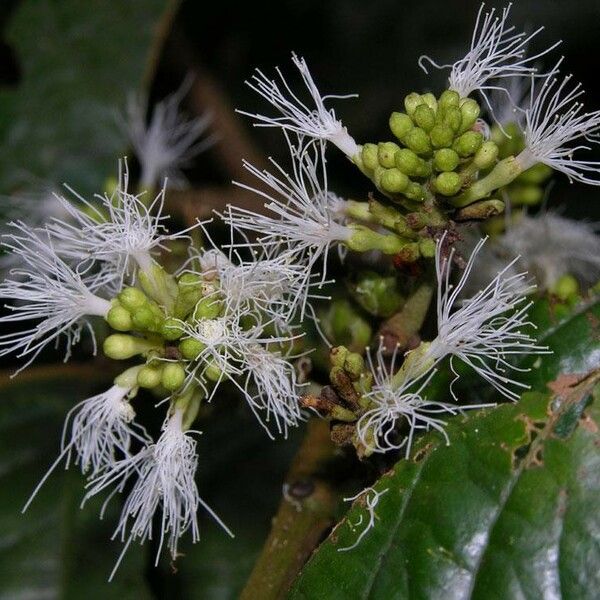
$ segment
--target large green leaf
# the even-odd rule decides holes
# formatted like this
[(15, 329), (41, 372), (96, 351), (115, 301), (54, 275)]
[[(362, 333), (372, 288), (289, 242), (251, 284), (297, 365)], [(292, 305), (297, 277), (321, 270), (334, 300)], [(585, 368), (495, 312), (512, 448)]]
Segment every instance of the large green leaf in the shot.
[(597, 373), (575, 388), (552, 400), (547, 394), (529, 393), (518, 403), (451, 420), (447, 428), (449, 447), (438, 433), (421, 438), (412, 460), (402, 460), (374, 486), (379, 491), (388, 490), (376, 504), (376, 523), (356, 549), (338, 552), (354, 543), (361, 528), (352, 525), (369, 517), (360, 498), (304, 568), (290, 595), (291, 599), (336, 598), (435, 599), (596, 598), (600, 584), (600, 462), (598, 424), (600, 417), (600, 399), (584, 410), (593, 384), (599, 378)]
[(127, 149), (126, 134), (115, 118), (118, 111), (123, 110), (127, 93), (138, 90), (156, 57), (151, 51), (164, 33), (160, 21), (171, 16), (176, 3), (166, 0), (130, 0), (126, 2), (106, 2), (102, 0), (25, 0), (20, 2), (7, 29), (7, 40), (13, 45), (23, 76), (17, 88), (0, 91), (0, 143), (6, 150), (0, 154), (0, 191), (6, 193), (17, 185), (31, 183), (32, 178), (59, 185), (66, 181), (84, 193), (101, 191), (105, 178), (115, 173), (117, 157)]
[(73, 404), (96, 391), (97, 379), (89, 369), (57, 370), (56, 375), (30, 378), (27, 373), (9, 383), (3, 380), (0, 416), (0, 599), (31, 598), (55, 598), (90, 599), (121, 598), (142, 599), (151, 597), (144, 579), (145, 554), (134, 548), (124, 562), (115, 581), (109, 585), (107, 578), (120, 551), (121, 543), (110, 541), (118, 506), (110, 507), (104, 521), (98, 519), (101, 501), (94, 502), (81, 511), (79, 505), (83, 492), (83, 478), (73, 469), (67, 473), (59, 467), (48, 481), (25, 514), (21, 514), (21, 509), (37, 483), (57, 456), (62, 423), (66, 413)]

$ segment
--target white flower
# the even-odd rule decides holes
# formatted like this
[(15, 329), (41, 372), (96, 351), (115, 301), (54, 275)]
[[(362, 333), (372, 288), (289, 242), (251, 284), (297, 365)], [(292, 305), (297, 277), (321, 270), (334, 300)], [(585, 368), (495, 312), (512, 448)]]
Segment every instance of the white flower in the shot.
[[(370, 392), (363, 396), (372, 406), (361, 417), (357, 423), (356, 431), (361, 442), (365, 447), (380, 452), (404, 448), (407, 459), (410, 454), (414, 437), (419, 431), (438, 430), (448, 440), (444, 429), (445, 421), (436, 415), (457, 414), (466, 409), (481, 408), (488, 405), (458, 405), (429, 401), (423, 395), (423, 391), (430, 382), (435, 372), (433, 368), (423, 371), (412, 367), (399, 382), (394, 376), (398, 347), (394, 350), (389, 367), (384, 357), (385, 347), (380, 344), (376, 354), (377, 364), (374, 365), (371, 355), (367, 354), (368, 364), (375, 380)], [(409, 429), (408, 434), (400, 438), (396, 427), (399, 420), (405, 420)]]
[(507, 225), (506, 232), (495, 243), (499, 253), (511, 256), (519, 255), (518, 264), (535, 277), (539, 287), (546, 289), (551, 288), (564, 274), (571, 274), (586, 282), (595, 283), (600, 275), (600, 238), (597, 233), (597, 226), (588, 223), (565, 218), (555, 212), (545, 211), (533, 216), (523, 215)]
[(363, 527), (363, 516), (361, 513), (356, 523), (347, 522), (352, 532), (361, 527), (362, 529), (355, 542), (350, 546), (337, 549), (338, 553), (351, 550), (358, 546), (367, 533), (375, 526), (376, 515), (375, 510), (381, 497), (389, 491), (389, 487), (379, 492), (372, 487), (368, 487), (353, 496), (344, 498), (344, 502), (354, 501), (364, 495), (364, 499), (361, 500), (368, 514), (369, 520)]
[[(267, 424), (273, 419), (278, 433), (287, 436), (288, 427), (297, 425), (301, 417), (300, 412), (295, 369), (289, 358), (280, 351), (281, 345), (290, 343), (294, 337), (269, 335), (264, 331), (272, 322), (260, 323), (259, 316), (250, 312), (242, 313), (232, 306), (225, 316), (212, 319), (204, 319), (191, 323), (181, 322), (184, 335), (202, 343), (203, 349), (188, 368), (191, 378), (207, 391), (206, 374), (208, 369), (218, 369), (220, 375), (209, 397), (210, 401), (223, 380), (231, 381), (242, 393), (256, 417), (272, 438)], [(257, 323), (251, 327), (243, 328), (238, 321), (243, 317)]]
[(574, 180), (594, 185), (600, 185), (600, 162), (575, 159), (574, 153), (580, 150), (589, 150), (590, 146), (583, 144), (573, 146), (572, 143), (581, 139), (591, 143), (598, 143), (597, 135), (600, 131), (600, 110), (592, 112), (583, 112), (583, 103), (576, 101), (584, 92), (580, 83), (570, 86), (571, 74), (560, 80), (555, 76), (557, 69), (543, 79), (541, 89), (532, 81), (529, 105), (525, 112), (525, 149), (515, 158), (524, 171), (537, 163), (543, 163), (558, 171), (565, 173), (572, 182)]
[(62, 461), (66, 460), (65, 468), (69, 467), (73, 453), (75, 457), (75, 464), (80, 466), (82, 473), (87, 474), (92, 478), (111, 468), (116, 462), (124, 457), (131, 457), (130, 448), (133, 439), (147, 446), (150, 440), (144, 428), (134, 423), (135, 412), (129, 401), (136, 392), (137, 385), (136, 380), (137, 374), (142, 366), (130, 368), (118, 377), (113, 386), (104, 392), (80, 402), (70, 410), (65, 420), (61, 442), (61, 452), (34, 490), (23, 509), (23, 513), (27, 509), (43, 485), (54, 470)]
[(525, 296), (536, 288), (527, 282), (525, 273), (512, 273), (516, 259), (499, 272), (489, 284), (470, 298), (458, 301), (474, 267), (476, 256), (487, 239), (482, 239), (475, 247), (456, 285), (450, 283), (451, 264), (455, 252), (452, 248), (448, 257), (444, 257), (442, 252), (444, 237), (436, 245), (436, 269), (438, 282), (437, 307), (438, 335), (431, 343), (423, 359), (435, 363), (447, 356), (457, 357), (468, 365), (506, 397), (516, 401), (520, 397), (513, 387), (528, 389), (526, 385), (511, 378), (505, 373), (510, 370), (521, 370), (508, 363), (509, 356), (546, 352), (546, 348), (538, 346), (533, 338), (521, 329), (534, 327), (527, 319), (527, 312), (531, 304)]
[(200, 139), (210, 123), (209, 115), (187, 120), (180, 112), (180, 104), (192, 85), (192, 78), (186, 78), (180, 88), (175, 92), (156, 104), (153, 108), (150, 120), (147, 123), (148, 98), (144, 96), (129, 95), (124, 122), (128, 136), (132, 144), (141, 167), (140, 182), (141, 189), (152, 189), (166, 179), (175, 187), (185, 187), (186, 181), (180, 169), (189, 165), (191, 159), (212, 144), (213, 138)]
[(492, 79), (526, 76), (536, 72), (532, 65), (538, 59), (556, 47), (560, 42), (531, 57), (526, 56), (527, 46), (534, 37), (543, 30), (542, 26), (531, 34), (515, 33), (515, 26), (509, 26), (507, 22), (512, 4), (508, 4), (499, 15), (494, 8), (484, 13), (485, 4), (482, 4), (478, 13), (469, 50), (464, 57), (452, 64), (439, 65), (427, 56), (423, 56), (418, 60), (421, 68), (428, 73), (423, 61), (427, 61), (438, 69), (450, 68), (449, 88), (459, 93), (462, 98), (480, 90), (487, 102), (487, 91), (499, 88), (495, 85), (487, 83)]
[(19, 221), (11, 224), (19, 233), (4, 236), (3, 246), (17, 256), (20, 266), (12, 270), (9, 277), (0, 284), (0, 297), (12, 302), (7, 308), (10, 313), (0, 318), (0, 323), (19, 323), (23, 321), (34, 321), (33, 325), (28, 329), (0, 335), (0, 357), (17, 351), (19, 357), (30, 357), (27, 361), (16, 373), (26, 368), (49, 343), (56, 341), (63, 335), (67, 338), (65, 361), (70, 357), (71, 347), (78, 342), (85, 326), (89, 331), (95, 346), (94, 331), (86, 317), (91, 316), (105, 317), (110, 309), (110, 302), (93, 293), (106, 284), (106, 274), (81, 273), (74, 270), (57, 254), (50, 236), (43, 230), (32, 230)]
[[(339, 242), (345, 242), (353, 235), (353, 229), (339, 223), (339, 199), (328, 192), (323, 145), (294, 145), (288, 140), (294, 168), (291, 175), (276, 163), (272, 161), (278, 172), (277, 176), (246, 164), (246, 168), (273, 192), (267, 192), (241, 184), (237, 184), (261, 195), (268, 201), (265, 206), (273, 216), (268, 216), (237, 207), (230, 206), (224, 217), (233, 228), (251, 234), (259, 234), (258, 241), (237, 244), (243, 246), (267, 248), (270, 255), (280, 252), (291, 254), (296, 262), (305, 264), (307, 276), (304, 281), (309, 282), (308, 274), (317, 260), (322, 257), (326, 266), (330, 246)], [(323, 283), (327, 274), (325, 266), (321, 277)]]
[(302, 78), (313, 105), (306, 103), (292, 90), (279, 68), (275, 68), (280, 82), (270, 79), (263, 73), (257, 69), (251, 80), (246, 82), (248, 86), (259, 94), (277, 110), (280, 116), (268, 116), (241, 111), (239, 113), (255, 118), (257, 126), (279, 127), (302, 136), (307, 136), (317, 140), (329, 141), (335, 145), (351, 159), (358, 153), (359, 148), (342, 123), (336, 116), (334, 109), (325, 107), (325, 101), (329, 99), (340, 99), (353, 97), (357, 95), (321, 95), (311, 75), (305, 60), (293, 53), (292, 59)]
[(116, 491), (121, 491), (130, 476), (138, 477), (124, 504), (119, 523), (114, 535), (126, 543), (110, 577), (111, 580), (131, 542), (138, 540), (142, 544), (148, 539), (153, 539), (153, 518), (157, 510), (161, 510), (159, 542), (156, 558), (157, 565), (165, 539), (173, 560), (177, 557), (178, 540), (190, 529), (194, 543), (199, 540), (197, 512), (199, 506), (204, 507), (229, 535), (234, 536), (207, 504), (200, 498), (195, 480), (195, 474), (198, 460), (195, 441), (188, 432), (183, 431), (183, 409), (177, 409), (165, 422), (162, 435), (156, 443), (147, 447), (134, 456), (124, 458), (88, 484), (88, 492), (84, 501), (108, 487), (117, 484)]
[(96, 196), (100, 201), (100, 205), (87, 201), (70, 188), (66, 186), (79, 201), (81, 206), (75, 206), (62, 197), (61, 200), (70, 217), (69, 221), (55, 219), (46, 227), (61, 244), (61, 254), (69, 259), (83, 261), (98, 261), (104, 263), (103, 269), (107, 274), (111, 270), (119, 288), (125, 276), (133, 277), (135, 265), (147, 273), (155, 262), (152, 256), (157, 250), (166, 249), (165, 243), (170, 240), (184, 238), (187, 230), (169, 235), (163, 221), (169, 218), (163, 215), (165, 196), (165, 186), (150, 203), (146, 203), (142, 195), (136, 195), (129, 192), (129, 176), (126, 162), (119, 178), (119, 184), (112, 195)]

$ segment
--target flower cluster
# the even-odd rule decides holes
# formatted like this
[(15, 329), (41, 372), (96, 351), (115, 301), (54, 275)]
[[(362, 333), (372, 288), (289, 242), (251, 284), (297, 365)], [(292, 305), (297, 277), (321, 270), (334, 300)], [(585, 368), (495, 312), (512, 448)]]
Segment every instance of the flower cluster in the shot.
[[(535, 204), (552, 169), (563, 172), (573, 180), (597, 184), (598, 163), (575, 159), (572, 142), (581, 138), (593, 143), (600, 126), (600, 114), (585, 112), (577, 101), (582, 90), (558, 79), (558, 66), (542, 75), (532, 65), (551, 49), (528, 57), (525, 50), (536, 34), (518, 33), (508, 22), (510, 6), (500, 13), (480, 11), (468, 54), (450, 66), (449, 87), (438, 94), (410, 92), (388, 121), (394, 141), (359, 144), (327, 103), (338, 96), (322, 96), (303, 58), (291, 55), (305, 88), (295, 92), (278, 68), (275, 81), (259, 70), (248, 84), (275, 109), (272, 116), (246, 112), (261, 126), (280, 129), (288, 148), (289, 165), (272, 161), (267, 171), (245, 164), (257, 185), (237, 184), (266, 200), (262, 211), (228, 205), (219, 218), (229, 229), (229, 242), (219, 247), (209, 236), (207, 221), (173, 234), (167, 228), (165, 175), (178, 177), (190, 156), (201, 148), (205, 121), (182, 119), (177, 109), (188, 85), (156, 106), (146, 125), (146, 104), (130, 103), (128, 130), (142, 170), (137, 193), (131, 190), (126, 162), (113, 192), (87, 200), (69, 188), (72, 198), (56, 196), (62, 211), (35, 227), (15, 220), (2, 240), (16, 265), (0, 287), (0, 295), (9, 302), (0, 322), (12, 328), (0, 337), (0, 355), (15, 354), (28, 365), (50, 344), (66, 341), (66, 361), (85, 330), (89, 331), (96, 351), (94, 320), (103, 319), (111, 332), (102, 341), (103, 354), (114, 361), (128, 361), (109, 389), (74, 406), (65, 419), (60, 454), (32, 496), (60, 463), (76, 464), (87, 478), (85, 500), (105, 491), (125, 499), (115, 535), (126, 548), (157, 536), (175, 559), (180, 538), (189, 531), (194, 542), (199, 538), (198, 509), (202, 508), (231, 533), (200, 495), (195, 478), (198, 456), (194, 425), (202, 405), (216, 399), (225, 386), (237, 391), (268, 435), (286, 435), (311, 409), (332, 420), (332, 437), (341, 445), (353, 445), (360, 456), (402, 449), (408, 457), (415, 434), (434, 429), (445, 437), (445, 417), (490, 404), (459, 403), (453, 385), (447, 402), (432, 396), (429, 385), (446, 359), (456, 378), (467, 368), (502, 397), (516, 402), (523, 388), (513, 357), (546, 352), (534, 341), (527, 297), (534, 289), (512, 255), (484, 284), (468, 292), (485, 240), (479, 240), (467, 261), (460, 261), (454, 249), (458, 222), (485, 221), (502, 213), (507, 204)], [(362, 307), (379, 327), (402, 323), (405, 345), (392, 346), (382, 337), (373, 356), (363, 344), (333, 347), (330, 383), (316, 396), (303, 393), (296, 360), (312, 350), (304, 338), (307, 317), (321, 329), (316, 301), (327, 301), (332, 261), (358, 272), (358, 281), (393, 280), (393, 302), (364, 301)], [(329, 189), (326, 155), (329, 143), (338, 148), (375, 188), (366, 201), (343, 199)], [(135, 408), (145, 389), (160, 397), (162, 432), (154, 440), (139, 422)], [(546, 265), (543, 279), (554, 280), (557, 272), (583, 270), (585, 251), (566, 243), (559, 265)], [(419, 336), (432, 296), (437, 304), (435, 336), (426, 342)], [(373, 526), (380, 493), (365, 497), (370, 520), (357, 541)], [(523, 245), (523, 261), (529, 269), (535, 253)], [(485, 123), (477, 93), (488, 107), (492, 121)], [(597, 247), (592, 231), (581, 243)], [(462, 262), (462, 273), (456, 278), (450, 266)], [(510, 110), (495, 105), (498, 97), (510, 102)], [(516, 228), (504, 238), (516, 247)], [(528, 94), (512, 92), (515, 79)], [(366, 264), (375, 265), (379, 273), (364, 272)], [(571, 243), (578, 233), (564, 229)], [(344, 317), (341, 329), (352, 330)], [(206, 240), (200, 248), (191, 238)]]

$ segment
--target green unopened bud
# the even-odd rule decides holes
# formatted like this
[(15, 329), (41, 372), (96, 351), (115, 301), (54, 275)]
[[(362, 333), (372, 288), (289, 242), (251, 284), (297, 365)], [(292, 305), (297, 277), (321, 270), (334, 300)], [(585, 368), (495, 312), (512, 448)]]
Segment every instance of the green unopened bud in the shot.
[(421, 100), (435, 113), (437, 112), (438, 104), (437, 100), (434, 94), (431, 93), (421, 94)]
[(202, 277), (196, 274), (190, 273), (186, 273), (181, 276), (177, 282), (178, 292), (174, 309), (174, 315), (178, 318), (183, 319), (191, 312), (202, 295)]
[(346, 245), (352, 250), (359, 252), (364, 252), (374, 250), (379, 250), (385, 254), (397, 254), (407, 242), (395, 235), (387, 235), (381, 234), (363, 226), (355, 225), (353, 227), (354, 231), (346, 242)]
[(427, 132), (428, 132), (433, 128), (435, 124), (435, 120), (436, 116), (434, 112), (430, 107), (425, 104), (422, 104), (416, 108), (412, 116), (415, 123)]
[(404, 139), (405, 145), (417, 154), (426, 154), (432, 151), (431, 144), (429, 136), (425, 130), (419, 127), (415, 127), (407, 133)]
[(137, 382), (139, 386), (147, 389), (151, 389), (155, 388), (161, 384), (162, 369), (163, 365), (154, 363), (156, 364), (146, 365), (139, 371), (137, 378)]
[(120, 292), (118, 296), (119, 303), (130, 311), (134, 311), (146, 305), (149, 301), (144, 292), (137, 288), (133, 287), (127, 287)]
[(399, 140), (403, 140), (410, 130), (414, 129), (414, 124), (411, 118), (407, 114), (399, 112), (393, 112), (389, 120), (389, 127), (392, 132)]
[(483, 200), (469, 205), (456, 211), (454, 218), (457, 221), (482, 220), (490, 219), (503, 213), (505, 206), (503, 201), (496, 199), (492, 199), (488, 200)]
[(551, 288), (550, 291), (561, 300), (566, 301), (579, 295), (580, 291), (579, 285), (575, 277), (569, 274), (565, 274), (559, 278)]
[(473, 131), (467, 131), (454, 141), (453, 148), (462, 158), (471, 156), (477, 152), (482, 145), (483, 141), (483, 136), (481, 133)]
[(139, 354), (143, 354), (149, 351), (159, 349), (158, 345), (145, 339), (123, 334), (112, 334), (105, 339), (103, 346), (104, 354), (110, 358), (117, 360), (124, 360)]
[(368, 322), (363, 317), (354, 305), (347, 300), (334, 300), (329, 305), (327, 311), (320, 315), (322, 325), (327, 336), (333, 343), (343, 344), (330, 358), (334, 367), (342, 367), (346, 357), (349, 351), (362, 352), (369, 342), (372, 335), (372, 330)]
[(147, 331), (158, 332), (161, 326), (161, 321), (149, 306), (145, 306), (132, 313), (132, 321), (134, 328), (143, 331)]
[(362, 146), (361, 156), (363, 165), (369, 170), (373, 170), (379, 165), (378, 154), (378, 147), (376, 144), (368, 143)]
[(354, 380), (358, 379), (364, 370), (365, 366), (364, 361), (361, 355), (357, 353), (349, 353), (344, 362), (343, 367), (345, 372)]
[(404, 302), (404, 298), (401, 294), (398, 288), (398, 281), (395, 275), (385, 275), (370, 271), (366, 271), (359, 274), (350, 286), (353, 297), (360, 305), (364, 309), (371, 314), (380, 317), (388, 317), (398, 311)]
[(206, 345), (200, 341), (193, 338), (186, 338), (179, 343), (179, 349), (184, 358), (191, 360), (195, 360), (201, 353), (206, 347)]
[(194, 308), (193, 317), (195, 320), (208, 319), (213, 319), (221, 315), (223, 308), (223, 302), (215, 296), (208, 296), (200, 299)]
[(435, 181), (435, 189), (441, 194), (445, 196), (452, 196), (457, 194), (460, 190), (462, 183), (459, 174), (455, 172), (443, 172), (438, 175)]
[(431, 143), (434, 148), (447, 148), (451, 146), (454, 140), (454, 132), (450, 126), (442, 124), (437, 124), (430, 132), (430, 137)]
[(406, 111), (411, 118), (414, 117), (414, 113), (417, 107), (421, 105), (423, 101), (420, 94), (414, 92), (407, 95), (404, 100), (404, 104)]
[(224, 377), (223, 372), (216, 363), (212, 362), (207, 366), (203, 372), (204, 376), (210, 381), (215, 382), (221, 381)]
[(378, 161), (381, 166), (386, 168), (390, 168), (395, 166), (395, 154), (401, 148), (393, 142), (383, 142), (378, 144)]
[(446, 125), (451, 128), (454, 133), (457, 133), (460, 128), (462, 120), (462, 115), (458, 107), (449, 107), (442, 110), (438, 115), (438, 123)]
[(438, 102), (439, 108), (458, 107), (460, 102), (460, 95), (456, 91), (452, 90), (445, 90), (440, 96)]
[(460, 158), (456, 152), (449, 148), (443, 148), (434, 152), (434, 158), (433, 163), (436, 170), (446, 172), (454, 171), (459, 166)]
[(166, 272), (161, 265), (154, 263), (145, 270), (139, 270), (138, 275), (139, 283), (147, 296), (169, 311), (173, 310), (178, 291), (177, 285), (173, 276)]
[(166, 363), (162, 370), (161, 383), (164, 388), (169, 391), (174, 391), (180, 388), (183, 384), (185, 382), (186, 374), (184, 367), (179, 363)]
[(381, 175), (380, 185), (383, 190), (390, 193), (400, 193), (405, 190), (409, 183), (409, 178), (397, 168), (385, 169), (385, 172)]
[(478, 170), (491, 168), (496, 161), (498, 157), (499, 150), (497, 145), (491, 141), (485, 141), (476, 153), (473, 160), (474, 166)]
[(509, 189), (509, 194), (512, 204), (517, 205), (533, 206), (536, 205), (542, 201), (544, 196), (544, 192), (543, 188), (537, 185), (517, 185), (515, 182)]
[(411, 150), (407, 148), (403, 148), (398, 151), (395, 156), (396, 166), (402, 172), (411, 177), (426, 177), (430, 175), (431, 170), (428, 162), (419, 157)]
[(121, 305), (117, 303), (112, 306), (107, 315), (106, 320), (112, 328), (118, 331), (129, 331), (132, 327), (132, 320), (131, 315), (128, 310)]
[(480, 113), (480, 106), (476, 101), (470, 98), (466, 98), (461, 101), (460, 106), (460, 111), (462, 116), (460, 130), (459, 128), (459, 133), (463, 133), (470, 129), (475, 124)]
[(415, 182), (410, 182), (406, 189), (405, 189), (403, 193), (408, 199), (420, 202), (424, 201), (427, 196), (427, 194), (424, 187), (419, 184)]
[(430, 238), (425, 238), (419, 241), (419, 250), (422, 257), (429, 258), (434, 258), (436, 251), (436, 244), (434, 240)]
[(166, 340), (173, 341), (177, 340), (183, 335), (183, 331), (180, 320), (173, 318), (168, 318), (161, 324), (160, 331), (161, 334)]
[(350, 352), (345, 346), (341, 345), (331, 348), (329, 357), (332, 367), (342, 368), (346, 359)]

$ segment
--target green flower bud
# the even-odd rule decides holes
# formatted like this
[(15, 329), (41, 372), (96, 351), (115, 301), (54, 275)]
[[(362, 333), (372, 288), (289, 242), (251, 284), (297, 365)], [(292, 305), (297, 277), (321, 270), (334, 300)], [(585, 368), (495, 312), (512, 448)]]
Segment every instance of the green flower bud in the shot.
[(438, 122), (451, 128), (454, 133), (457, 133), (460, 128), (462, 120), (462, 115), (458, 107), (448, 107), (441, 111), (441, 113), (438, 113)]
[(488, 220), (503, 213), (505, 206), (503, 201), (496, 199), (488, 199), (479, 201), (457, 210), (454, 216), (454, 220), (459, 221), (482, 220)]
[(145, 306), (132, 313), (132, 322), (135, 329), (146, 331), (158, 332), (161, 325), (161, 320), (156, 316), (154, 312), (149, 306)]
[(453, 196), (459, 192), (462, 184), (459, 174), (455, 172), (443, 172), (438, 175), (435, 181), (435, 189), (441, 194), (445, 196)]
[(395, 154), (401, 148), (393, 142), (383, 142), (378, 144), (378, 160), (379, 164), (383, 167), (388, 168), (394, 167), (395, 163)]
[(485, 141), (476, 153), (473, 160), (474, 167), (479, 170), (491, 168), (496, 161), (498, 157), (499, 150), (497, 145), (491, 141)]
[(155, 388), (161, 384), (162, 369), (163, 365), (154, 363), (156, 364), (146, 365), (139, 371), (137, 378), (137, 382), (140, 387), (150, 389)]
[(357, 225), (352, 226), (354, 230), (350, 238), (346, 241), (346, 245), (352, 250), (359, 252), (364, 252), (372, 250), (379, 250), (385, 254), (395, 254), (399, 252), (406, 243), (404, 240), (393, 234), (389, 235), (381, 234), (363, 226)]
[(432, 151), (431, 144), (429, 136), (425, 130), (419, 127), (416, 127), (407, 133), (404, 139), (405, 145), (417, 154), (426, 154)]
[(163, 321), (160, 328), (160, 332), (163, 337), (167, 340), (172, 341), (178, 340), (183, 334), (183, 330), (181, 324), (179, 320), (171, 317)]
[(333, 343), (342, 344), (339, 357), (334, 355), (332, 359), (336, 361), (333, 366), (343, 367), (342, 358), (346, 359), (349, 351), (362, 352), (369, 343), (372, 333), (371, 327), (358, 311), (348, 300), (343, 299), (331, 302), (326, 312), (321, 315), (321, 322), (328, 337)]
[(106, 320), (112, 328), (118, 331), (129, 331), (132, 327), (132, 320), (131, 315), (128, 310), (118, 303), (114, 303), (107, 315)]
[(149, 301), (144, 292), (137, 288), (133, 287), (127, 287), (120, 292), (117, 297), (120, 304), (130, 311), (132, 312), (144, 306), (146, 306)]
[(434, 148), (447, 148), (451, 146), (454, 140), (454, 132), (450, 126), (442, 124), (437, 124), (430, 132), (430, 137), (431, 143)]
[(393, 112), (389, 120), (389, 125), (390, 129), (394, 135), (396, 137), (400, 140), (403, 140), (407, 133), (414, 128), (414, 124), (411, 119), (407, 114), (399, 112)]
[(580, 291), (579, 285), (576, 279), (571, 274), (565, 274), (559, 278), (551, 288), (550, 291), (561, 300), (566, 301), (579, 295)]
[(371, 271), (367, 271), (359, 274), (356, 280), (350, 284), (350, 289), (355, 300), (368, 312), (373, 315), (381, 317), (388, 317), (398, 311), (404, 302), (404, 298), (400, 293), (398, 289), (398, 282), (396, 276), (392, 275), (388, 276)]
[(165, 271), (162, 266), (154, 263), (146, 270), (139, 270), (138, 275), (139, 283), (146, 294), (169, 312), (173, 310), (178, 291), (177, 283), (175, 282), (174, 277)]
[(430, 107), (425, 104), (422, 104), (416, 108), (412, 116), (415, 123), (424, 130), (428, 132), (433, 128), (435, 124), (435, 120), (436, 116), (434, 112)]
[(449, 148), (442, 148), (442, 149), (435, 151), (433, 161), (435, 169), (439, 171), (448, 172), (454, 171), (459, 166), (460, 158), (456, 152)]
[(194, 309), (193, 316), (194, 320), (209, 319), (213, 319), (221, 315), (224, 306), (222, 300), (221, 300), (214, 296), (204, 297), (199, 300)]
[(350, 352), (345, 346), (341, 345), (331, 348), (329, 357), (332, 367), (342, 368), (346, 359)]
[(470, 129), (475, 124), (480, 113), (480, 106), (476, 101), (470, 98), (466, 98), (460, 103), (461, 121), (461, 125), (458, 133), (463, 133)]
[(434, 240), (430, 238), (425, 238), (419, 241), (419, 250), (422, 257), (429, 258), (434, 258), (436, 251), (436, 244)]
[(438, 107), (444, 109), (450, 107), (459, 107), (460, 100), (460, 96), (456, 91), (450, 90), (445, 90), (440, 96), (438, 102)]
[(438, 104), (437, 100), (434, 94), (431, 93), (421, 94), (421, 100), (435, 113), (437, 112)]
[(424, 200), (427, 196), (425, 189), (419, 184), (415, 182), (410, 182), (406, 189), (405, 189), (403, 193), (408, 199), (420, 202)]
[(380, 185), (383, 190), (390, 193), (400, 193), (405, 190), (409, 183), (409, 178), (397, 168), (392, 168), (390, 169), (386, 169), (382, 175)]
[(406, 111), (411, 118), (412, 118), (417, 107), (421, 105), (424, 102), (421, 98), (420, 94), (412, 92), (414, 93), (408, 94), (405, 98), (404, 103)]
[(162, 370), (161, 383), (164, 388), (169, 391), (174, 391), (180, 388), (184, 384), (186, 376), (186, 372), (183, 366), (179, 363), (166, 363)]
[(483, 141), (483, 136), (481, 133), (473, 131), (467, 131), (454, 141), (453, 148), (461, 157), (465, 158), (471, 156), (477, 152), (482, 145)]
[(124, 360), (139, 354), (143, 354), (151, 350), (159, 350), (158, 345), (145, 339), (123, 334), (112, 334), (105, 339), (103, 346), (104, 354), (110, 358), (117, 360)]
[(223, 372), (214, 362), (211, 362), (205, 369), (203, 372), (204, 376), (210, 381), (215, 382), (221, 381), (224, 377)]
[(184, 358), (191, 360), (195, 360), (201, 353), (206, 347), (206, 345), (198, 340), (191, 338), (186, 338), (179, 343), (179, 349)]
[(401, 148), (396, 154), (395, 159), (397, 168), (408, 176), (417, 177), (428, 177), (431, 173), (431, 168), (428, 162), (419, 157), (411, 150), (407, 148)]
[(378, 147), (376, 144), (368, 143), (362, 146), (361, 156), (363, 164), (366, 168), (370, 170), (374, 170), (378, 166), (379, 162), (378, 157)]
[(364, 370), (365, 366), (364, 361), (361, 355), (357, 353), (349, 353), (346, 358), (344, 362), (343, 367), (344, 371), (354, 380), (358, 379)]
[(202, 277), (196, 274), (186, 273), (181, 276), (177, 282), (178, 292), (174, 309), (174, 314), (177, 318), (184, 319), (193, 309), (198, 301), (202, 296)]

